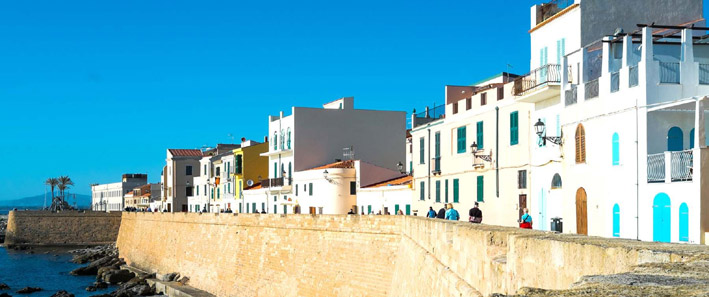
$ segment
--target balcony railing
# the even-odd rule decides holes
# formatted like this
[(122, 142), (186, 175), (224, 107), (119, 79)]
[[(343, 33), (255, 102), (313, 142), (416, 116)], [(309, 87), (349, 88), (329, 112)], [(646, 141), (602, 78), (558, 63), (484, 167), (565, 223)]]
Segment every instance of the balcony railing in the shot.
[(540, 86), (550, 83), (561, 83), (561, 66), (557, 64), (548, 64), (534, 70), (523, 76), (518, 78), (514, 81), (513, 92), (515, 96), (521, 96), (526, 94)]
[(610, 88), (611, 93), (613, 93), (619, 91), (620, 85), (620, 72), (614, 72), (612, 73), (611, 74), (611, 90)]
[(636, 65), (634, 66), (630, 66), (629, 69), (629, 87), (634, 87), (638, 85), (638, 66)]
[(693, 150), (687, 150), (685, 151), (675, 151), (671, 152), (671, 175), (672, 181), (691, 181), (693, 173)]
[(278, 177), (280, 178), (273, 178), (262, 180), (261, 179), (262, 186), (263, 188), (276, 187), (282, 187), (284, 184), (284, 178), (282, 177)]
[(680, 62), (659, 62), (660, 68), (660, 83), (679, 84), (680, 82)]
[(647, 176), (648, 182), (665, 182), (665, 153), (660, 153), (658, 154), (651, 154), (647, 156)]
[(709, 64), (699, 64), (699, 73), (698, 71), (699, 79), (699, 84), (705, 85), (709, 85)]
[(577, 85), (571, 85), (571, 89), (565, 91), (565, 105), (568, 106), (577, 103)]
[(584, 100), (595, 98), (599, 96), (599, 83), (598, 78), (594, 80), (588, 81), (585, 85), (585, 96)]

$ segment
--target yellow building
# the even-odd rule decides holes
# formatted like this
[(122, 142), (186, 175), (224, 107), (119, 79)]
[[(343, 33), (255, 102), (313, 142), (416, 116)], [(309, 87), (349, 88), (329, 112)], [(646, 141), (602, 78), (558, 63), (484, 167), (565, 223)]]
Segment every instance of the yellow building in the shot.
[[(268, 142), (260, 143), (249, 140), (250, 141), (242, 141), (241, 147), (233, 150), (235, 158), (235, 166), (232, 174), (236, 191), (234, 199), (238, 205), (238, 213), (246, 212), (246, 207), (243, 201), (243, 192), (244, 188), (260, 183), (260, 180), (268, 177), (268, 157), (264, 157), (259, 154), (269, 151)], [(232, 210), (237, 213), (237, 207)]]

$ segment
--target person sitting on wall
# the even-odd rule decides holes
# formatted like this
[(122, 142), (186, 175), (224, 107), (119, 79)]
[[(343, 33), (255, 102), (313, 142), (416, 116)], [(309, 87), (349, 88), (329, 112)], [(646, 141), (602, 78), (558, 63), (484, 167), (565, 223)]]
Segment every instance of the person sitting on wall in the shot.
[(475, 202), (474, 207), (469, 210), (469, 221), (472, 223), (476, 223), (478, 224), (482, 222), (482, 220), (483, 216), (481, 210), (477, 207), (479, 206), (478, 202)]
[(532, 229), (532, 217), (528, 214), (528, 210), (529, 209), (525, 208), (523, 210), (524, 213), (520, 220), (518, 221), (520, 224), (520, 228), (528, 229)]
[(263, 209), (262, 208), (261, 214), (266, 214), (266, 211)]

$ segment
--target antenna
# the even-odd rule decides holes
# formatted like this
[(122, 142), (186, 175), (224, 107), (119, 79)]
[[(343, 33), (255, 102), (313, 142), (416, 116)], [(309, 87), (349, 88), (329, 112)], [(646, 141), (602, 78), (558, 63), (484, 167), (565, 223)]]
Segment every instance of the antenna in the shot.
[(227, 136), (231, 138), (231, 142), (233, 145), (234, 141), (234, 137), (232, 133), (228, 133)]
[(343, 160), (354, 160), (355, 156), (355, 152), (352, 145), (349, 147), (343, 148)]

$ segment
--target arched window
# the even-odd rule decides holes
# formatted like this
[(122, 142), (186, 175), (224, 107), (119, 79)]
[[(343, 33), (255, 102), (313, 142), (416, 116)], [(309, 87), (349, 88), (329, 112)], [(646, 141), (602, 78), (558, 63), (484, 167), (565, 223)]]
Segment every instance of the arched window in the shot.
[(614, 133), (612, 137), (612, 165), (615, 165), (613, 166), (619, 165), (619, 137), (618, 133)]
[(559, 174), (557, 172), (553, 177), (552, 182), (551, 189), (558, 189), (562, 187), (562, 180)]
[(683, 132), (681, 128), (675, 126), (675, 127), (670, 128), (667, 135), (667, 150), (670, 151), (682, 151), (683, 149)]
[(680, 206), (679, 211), (679, 241), (686, 242), (690, 241), (689, 240), (688, 235), (688, 214), (689, 212), (688, 207), (686, 203), (682, 203)]
[(586, 161), (585, 138), (585, 132), (584, 128), (582, 124), (579, 124), (577, 127), (575, 137), (575, 142), (576, 146), (575, 157), (576, 163), (585, 163)]

